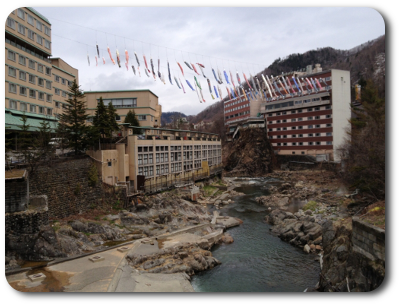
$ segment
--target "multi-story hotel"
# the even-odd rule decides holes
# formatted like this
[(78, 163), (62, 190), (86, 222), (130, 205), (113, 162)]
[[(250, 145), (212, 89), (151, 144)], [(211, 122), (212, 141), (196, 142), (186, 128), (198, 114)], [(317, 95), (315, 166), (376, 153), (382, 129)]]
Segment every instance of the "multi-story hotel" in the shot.
[(84, 92), (87, 104), (89, 117), (89, 121), (92, 121), (100, 98), (101, 96), (106, 107), (111, 102), (116, 109), (118, 115), (116, 118), (117, 122), (123, 123), (127, 114), (130, 110), (134, 110), (141, 127), (159, 127), (161, 124), (161, 118), (162, 108), (158, 101), (158, 96), (149, 90), (133, 90), (111, 91), (86, 91)]
[(280, 99), (264, 102), (260, 108), (267, 123), (267, 134), (277, 154), (299, 154), (317, 156), (326, 156), (327, 160), (339, 161), (340, 157), (338, 149), (345, 142), (351, 114), (350, 103), (351, 99), (350, 86), (350, 72), (346, 71), (333, 69), (324, 71), (318, 67), (316, 72), (300, 74), (296, 72), (275, 78), (278, 90), (272, 92)]
[[(238, 98), (224, 102), (225, 122), (227, 129), (227, 141), (235, 140), (241, 128), (264, 128), (276, 154), (295, 154), (316, 156), (320, 160), (329, 160), (336, 161), (340, 160), (339, 148), (345, 141), (351, 113), (350, 103), (351, 99), (350, 90), (350, 72), (334, 69), (323, 71), (318, 63), (313, 70), (311, 65), (301, 71), (292, 72), (269, 78), (260, 83), (262, 92), (258, 91), (258, 95), (252, 94), (257, 98), (248, 101)], [(269, 84), (269, 88), (265, 85), (265, 81)]]
[(21, 123), (21, 115), (25, 115), (31, 131), (37, 130), (43, 120), (49, 122), (51, 127), (55, 129), (58, 116), (66, 106), (66, 100), (69, 94), (68, 87), (74, 79), (78, 80), (78, 71), (59, 58), (51, 58), (51, 25), (48, 19), (32, 8), (22, 7), (11, 12), (7, 19), (5, 29), (5, 125), (12, 130), (20, 130)]
[[(112, 185), (119, 183), (126, 184), (131, 192), (139, 191), (152, 192), (167, 188), (179, 184), (203, 178), (222, 171), (221, 142), (218, 135), (214, 134), (195, 131), (165, 129), (148, 127), (133, 127), (128, 124), (122, 124), (122, 139), (116, 143), (114, 147), (107, 146), (107, 149), (87, 151), (87, 154), (93, 158), (102, 177), (103, 182)], [(143, 134), (139, 135), (133, 133), (134, 128), (139, 128)]]

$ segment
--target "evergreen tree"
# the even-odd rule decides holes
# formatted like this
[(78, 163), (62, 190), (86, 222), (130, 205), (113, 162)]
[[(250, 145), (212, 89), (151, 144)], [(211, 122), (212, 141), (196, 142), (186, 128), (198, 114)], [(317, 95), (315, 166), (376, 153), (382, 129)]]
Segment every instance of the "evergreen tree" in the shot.
[[(129, 111), (126, 116), (125, 119), (124, 123), (129, 123), (131, 127), (132, 126), (140, 127), (140, 124), (138, 120), (134, 111), (135, 110), (129, 110)], [(133, 129), (133, 133), (136, 134), (141, 134), (141, 133), (140, 129)]]
[(95, 115), (93, 119), (93, 125), (97, 130), (100, 134), (102, 138), (107, 137), (108, 137), (110, 133), (109, 128), (110, 120), (109, 120), (107, 107), (104, 104), (102, 97), (100, 97), (95, 114)]
[(24, 158), (24, 162), (27, 163), (29, 162), (31, 153), (30, 150), (32, 148), (33, 142), (33, 138), (31, 132), (29, 131), (30, 127), (30, 126), (27, 122), (27, 116), (23, 115), (20, 120), (22, 121), (22, 125), (18, 127), (22, 130), (18, 132), (18, 150), (21, 151)]
[(112, 136), (112, 132), (121, 130), (116, 120), (117, 113), (115, 108), (114, 107), (111, 102), (109, 102), (107, 110), (109, 129), (109, 136)]
[(65, 101), (69, 104), (67, 108), (60, 116), (59, 122), (60, 128), (64, 130), (67, 138), (69, 147), (73, 148), (76, 154), (87, 146), (87, 143), (84, 142), (84, 137), (87, 130), (85, 123), (88, 117), (86, 113), (86, 105), (83, 100), (84, 96), (83, 92), (80, 90), (75, 78), (73, 82), (69, 89), (69, 99)]

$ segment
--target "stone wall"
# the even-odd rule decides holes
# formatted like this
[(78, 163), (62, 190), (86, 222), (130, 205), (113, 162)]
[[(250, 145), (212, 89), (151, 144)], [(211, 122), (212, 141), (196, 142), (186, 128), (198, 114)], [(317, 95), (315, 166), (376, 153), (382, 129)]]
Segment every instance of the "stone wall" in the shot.
[(48, 199), (49, 218), (62, 218), (87, 211), (88, 209), (96, 207), (102, 204), (105, 195), (100, 177), (98, 183), (93, 187), (89, 185), (88, 173), (92, 162), (89, 157), (81, 159), (74, 159), (39, 167), (34, 176), (30, 177), (30, 195), (47, 195)]
[(365, 256), (371, 260), (375, 260), (377, 259), (385, 261), (385, 230), (379, 228), (365, 222), (361, 220), (357, 217), (353, 217), (352, 224), (353, 232), (352, 230), (352, 235), (353, 251), (357, 252)]
[(49, 224), (48, 217), (48, 210), (44, 209), (40, 211), (30, 210), (20, 212), (10, 213), (5, 213), (5, 221), (6, 235), (9, 234), (17, 235), (20, 234), (37, 234), (40, 230), (41, 226), (45, 226)]
[(27, 208), (29, 192), (28, 187), (28, 179), (21, 178), (23, 179), (5, 180), (5, 212), (8, 213), (23, 211)]

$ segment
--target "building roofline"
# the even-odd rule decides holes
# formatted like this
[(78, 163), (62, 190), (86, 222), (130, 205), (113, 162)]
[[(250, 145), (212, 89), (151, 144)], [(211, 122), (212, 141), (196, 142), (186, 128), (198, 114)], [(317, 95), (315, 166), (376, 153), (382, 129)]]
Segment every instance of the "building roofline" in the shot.
[(147, 91), (151, 93), (158, 98), (159, 97), (150, 90), (148, 89), (142, 89), (136, 90), (132, 89), (134, 90), (114, 90), (98, 91), (84, 91), (85, 95), (87, 93), (109, 93), (116, 92), (114, 93), (121, 92), (142, 92)]
[(77, 77), (75, 75), (64, 70), (58, 67), (58, 66), (53, 65), (51, 66), (65, 73), (74, 77), (75, 78)]
[(51, 53), (39, 47), (34, 45), (28, 41), (18, 36), (13, 33), (8, 31), (9, 30), (5, 30), (6, 33), (11, 35), (16, 38), (33, 47), (36, 49), (40, 50), (41, 51), (46, 54), (46, 55), (51, 56)]
[(50, 21), (45, 17), (37, 11), (31, 7), (24, 7), (33, 13), (46, 22), (50, 25), (51, 25)]

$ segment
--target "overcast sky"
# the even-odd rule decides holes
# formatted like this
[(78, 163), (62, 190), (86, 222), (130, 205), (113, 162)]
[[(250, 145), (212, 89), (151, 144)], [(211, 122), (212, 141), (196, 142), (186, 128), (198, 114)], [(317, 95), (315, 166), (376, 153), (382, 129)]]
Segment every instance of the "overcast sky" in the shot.
[[(39, 12), (50, 20), (52, 27), (52, 55), (63, 59), (73, 67), (79, 69), (80, 88), (86, 91), (109, 90), (149, 89), (157, 95), (164, 111), (178, 111), (188, 114), (196, 114), (218, 99), (213, 100), (209, 92), (206, 79), (189, 70), (184, 63), (201, 63), (206, 67), (204, 71), (214, 87), (216, 83), (210, 68), (219, 69), (223, 76), (223, 70), (248, 74), (253, 74), (268, 66), (276, 59), (294, 53), (302, 53), (312, 49), (327, 47), (346, 50), (385, 34), (384, 20), (378, 12), (370, 8), (353, 8), (347, 7), (293, 8), (289, 7), (277, 8), (262, 7), (244, 8), (210, 7), (51, 7), (31, 5)], [(159, 58), (161, 63), (160, 71), (164, 73), (166, 84), (145, 75), (144, 71), (143, 54), (147, 57), (148, 66), (152, 57), (157, 74)], [(141, 77), (134, 75), (130, 66), (128, 72), (125, 66), (125, 47), (128, 51), (131, 63), (137, 68), (134, 52), (139, 56)], [(195, 74), (203, 89), (203, 93), (206, 103), (200, 103), (196, 93), (190, 89), (186, 83), (187, 78), (193, 87)], [(117, 48), (121, 57), (121, 68), (112, 64), (107, 51), (108, 45), (115, 61)], [(95, 63), (96, 41), (100, 49), (100, 54), (106, 61), (105, 66), (100, 59), (97, 67)], [(183, 84), (186, 94), (176, 86), (173, 76), (179, 77)], [(170, 65), (173, 85), (168, 81), (167, 58)], [(176, 62), (180, 63), (185, 73), (183, 77)], [(225, 83), (221, 88), (226, 95)], [(87, 60), (88, 53), (90, 61), (90, 67)]]

